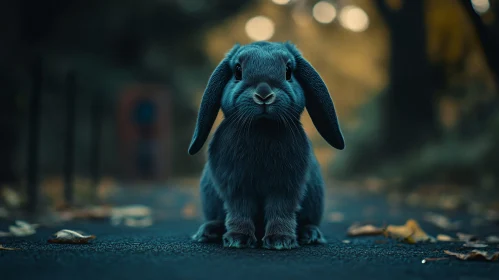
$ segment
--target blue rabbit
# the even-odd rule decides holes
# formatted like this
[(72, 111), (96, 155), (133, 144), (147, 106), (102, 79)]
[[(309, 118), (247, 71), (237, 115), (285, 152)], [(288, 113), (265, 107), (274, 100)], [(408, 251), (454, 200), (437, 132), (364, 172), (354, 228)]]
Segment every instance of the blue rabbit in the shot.
[(203, 96), (193, 137), (188, 151), (192, 156), (200, 150), (207, 139), (220, 107), (225, 117), (215, 132), (208, 149), (208, 158), (203, 171), (200, 185), (203, 210), (206, 221), (192, 237), (197, 242), (222, 242), (225, 247), (243, 248), (261, 246), (268, 249), (292, 249), (307, 244), (318, 244), (327, 242), (319, 229), (324, 207), (324, 184), (319, 165), (299, 118), (306, 107), (319, 134), (334, 148), (342, 150), (345, 146), (333, 103), (327, 88), (320, 76), (293, 44), (261, 41), (242, 46), (237, 44), (228, 52), (211, 76)]

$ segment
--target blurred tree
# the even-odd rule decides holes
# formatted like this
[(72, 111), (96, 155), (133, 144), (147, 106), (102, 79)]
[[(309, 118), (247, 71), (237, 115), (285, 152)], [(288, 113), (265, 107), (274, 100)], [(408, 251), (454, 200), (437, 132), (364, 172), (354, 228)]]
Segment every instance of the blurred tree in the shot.
[(333, 166), (332, 173), (335, 177), (340, 178), (375, 172), (380, 165), (375, 165), (365, 158), (376, 158), (378, 162), (396, 159), (417, 148), (438, 135), (438, 119), (435, 106), (435, 88), (444, 86), (445, 79), (442, 65), (434, 65), (430, 62), (427, 49), (428, 41), (426, 21), (426, 1), (380, 0), (375, 1), (377, 9), (384, 21), (388, 32), (388, 79), (386, 89), (378, 95), (368, 104), (364, 108), (360, 114), (364, 121), (363, 127), (355, 131), (351, 138), (347, 138), (349, 145), (350, 152), (340, 154), (339, 159)]
[[(403, 177), (409, 181), (416, 179), (433, 180), (437, 177), (455, 177), (467, 169), (468, 179), (475, 179), (488, 168), (477, 169), (491, 153), (491, 147), (480, 138), (489, 136), (491, 117), (498, 103), (487, 97), (491, 91), (489, 74), (481, 59), (481, 52), (474, 28), (467, 20), (467, 15), (460, 2), (451, 0), (430, 1), (378, 0), (374, 2), (388, 29), (389, 57), (389, 76), (387, 88), (362, 110), (364, 127), (355, 132), (349, 140), (351, 152), (341, 154), (341, 160), (333, 165), (333, 174), (338, 177), (356, 175), (394, 176)], [(379, 164), (374, 165), (365, 158), (376, 158)], [(469, 149), (477, 143), (481, 143), (477, 149)], [(455, 148), (466, 153), (452, 152)]]
[(434, 86), (432, 82), (431, 67), (427, 54), (427, 36), (425, 20), (425, 1), (396, 1), (390, 7), (386, 0), (376, 0), (377, 5), (388, 27), (391, 54), (389, 68), (389, 84), (382, 106), (382, 123), (384, 127), (381, 128), (382, 138), (380, 149), (385, 153), (398, 154), (416, 146), (433, 136), (437, 128), (437, 120), (434, 107)]
[[(33, 54), (40, 52), (45, 56), (46, 76), (42, 114), (41, 165), (45, 174), (58, 174), (62, 165), (62, 154), (56, 143), (62, 132), (63, 120), (60, 116), (61, 96), (63, 75), (70, 69), (80, 71), (82, 78), (81, 95), (77, 101), (76, 158), (76, 171), (81, 174), (87, 174), (90, 158), (88, 132), (86, 128), (90, 127), (90, 108), (92, 92), (106, 92), (102, 98), (103, 110), (103, 174), (117, 174), (119, 163), (116, 159), (115, 142), (114, 105), (122, 88), (129, 84), (152, 83), (167, 85), (175, 95), (172, 99), (174, 139), (173, 150), (174, 174), (179, 175), (197, 171), (201, 160), (188, 157), (186, 151), (192, 132), (192, 126), (185, 126), (185, 119), (195, 120), (197, 108), (193, 108), (191, 98), (196, 92), (192, 92), (193, 85), (204, 84), (206, 80), (198, 78), (209, 74), (209, 62), (203, 52), (203, 46), (200, 41), (206, 29), (243, 8), (250, 0), (237, 1), (225, 0), (156, 0), (136, 1), (132, 0), (46, 1), (22, 0), (18, 1), (2, 1), (0, 8), (2, 35), (0, 58), (3, 66), (0, 75), (9, 81), (0, 85), (2, 91), (11, 93), (1, 106), (8, 109), (2, 111), (2, 130), (13, 138), (4, 137), (1, 149), (5, 166), (16, 167), (14, 172), (23, 173), (25, 147), (15, 146), (19, 143), (25, 145), (26, 128), (21, 121), (27, 116), (25, 111), (18, 111), (12, 102), (26, 95), (24, 84), (27, 79)], [(13, 165), (16, 157), (21, 165)], [(20, 152), (11, 156), (8, 151)], [(27, 105), (24, 99), (21, 109)]]
[(18, 106), (16, 93), (13, 88), (9, 88), (6, 86), (11, 86), (9, 81), (5, 81), (2, 78), (0, 81), (3, 85), (3, 87), (6, 91), (2, 93), (3, 97), (0, 103), (0, 132), (2, 136), (0, 138), (0, 153), (3, 157), (0, 161), (0, 187), (4, 184), (11, 184), (17, 182), (18, 177), (15, 171), (13, 163), (16, 158), (15, 149), (18, 138), (18, 132), (17, 128), (19, 124), (18, 121)]
[[(485, 55), (487, 64), (494, 76), (496, 85), (499, 85), (499, 53), (496, 51), (499, 50), (499, 25), (495, 19), (493, 23), (488, 25), (484, 22), (479, 14), (475, 10), (470, 0), (460, 0), (473, 25), (482, 47)], [(499, 14), (499, 3), (496, 1), (490, 1), (490, 11), (486, 16), (491, 15), (491, 12), (497, 17)]]

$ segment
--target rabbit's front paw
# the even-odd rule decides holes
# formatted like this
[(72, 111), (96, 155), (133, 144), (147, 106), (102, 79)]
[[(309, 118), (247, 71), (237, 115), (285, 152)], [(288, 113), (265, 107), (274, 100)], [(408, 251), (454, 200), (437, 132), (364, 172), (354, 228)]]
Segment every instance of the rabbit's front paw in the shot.
[(304, 245), (307, 244), (322, 244), (326, 243), (326, 241), (318, 227), (314, 225), (305, 225), (299, 232), (299, 242)]
[(287, 249), (293, 249), (299, 247), (298, 243), (296, 239), (296, 236), (292, 235), (274, 234), (270, 235), (266, 235), (263, 239), (263, 248), (270, 249), (280, 250)]
[(241, 233), (233, 232), (227, 232), (223, 237), (223, 241), (224, 247), (235, 248), (245, 248), (249, 247), (252, 248), (256, 247), (257, 240), (255, 236)]
[(215, 220), (213, 221), (209, 221), (201, 225), (197, 232), (197, 233), (192, 236), (192, 239), (197, 242), (219, 242), (221, 239), (225, 231), (225, 228), (224, 221), (219, 220)]

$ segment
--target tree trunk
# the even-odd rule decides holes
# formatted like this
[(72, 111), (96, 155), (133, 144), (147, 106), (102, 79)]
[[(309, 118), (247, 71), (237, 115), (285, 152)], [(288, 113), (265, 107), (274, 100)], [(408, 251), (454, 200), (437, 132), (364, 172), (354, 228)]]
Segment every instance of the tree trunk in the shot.
[(17, 183), (18, 179), (14, 169), (14, 162), (17, 150), (18, 134), (18, 107), (16, 103), (17, 92), (12, 88), (5, 88), (7, 83), (2, 83), (4, 88), (6, 91), (0, 103), (0, 131), (2, 136), (0, 138), (0, 153), (3, 157), (0, 161), (0, 186), (4, 184), (12, 184)]
[(432, 69), (427, 54), (427, 39), (425, 23), (425, 1), (403, 1), (402, 7), (398, 10), (391, 10), (386, 4), (384, 0), (377, 0), (378, 7), (386, 22), (390, 33), (390, 45), (391, 53), (389, 67), (389, 84), (383, 104), (381, 123), (382, 127), (384, 152), (397, 154), (408, 150), (417, 146), (434, 135), (437, 127), (437, 123), (434, 108), (432, 76)]
[[(472, 23), (480, 41), (485, 57), (486, 62), (488, 66), (494, 77), (495, 83), (499, 88), (499, 54), (497, 51), (499, 48), (499, 24), (497, 24), (497, 20), (495, 21), (493, 26), (486, 26), (479, 15), (475, 11), (470, 0), (461, 0), (462, 4), (464, 7)], [(499, 4), (494, 1), (491, 1), (491, 7), (496, 17), (499, 15)]]

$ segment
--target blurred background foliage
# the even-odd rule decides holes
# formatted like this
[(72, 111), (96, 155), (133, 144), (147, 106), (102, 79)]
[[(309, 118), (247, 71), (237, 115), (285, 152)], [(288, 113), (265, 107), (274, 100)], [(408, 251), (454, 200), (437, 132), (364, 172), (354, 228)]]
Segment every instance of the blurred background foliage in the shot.
[[(40, 121), (36, 178), (46, 196), (61, 203), (64, 182), (62, 174), (67, 163), (65, 144), (68, 127), (74, 128), (74, 184), (82, 195), (93, 193), (91, 177), (96, 175), (100, 193), (114, 183), (129, 184), (146, 181), (161, 185), (180, 178), (197, 178), (206, 159), (203, 153), (190, 158), (187, 152), (202, 94), (209, 76), (224, 54), (236, 43), (246, 44), (257, 40), (292, 41), (320, 73), (331, 92), (346, 140), (346, 150), (334, 151), (317, 133), (307, 113), (302, 117), (305, 130), (314, 142), (315, 152), (328, 179), (372, 185), (373, 180), (384, 180), (382, 185), (404, 190), (413, 190), (422, 185), (453, 185), (478, 190), (486, 197), (499, 189), (499, 114), (497, 96), (499, 78), (499, 25), (497, 21), (499, 2), (492, 0), (206, 0), (133, 0), (43, 1), (3, 1), (0, 5), (2, 40), (0, 45), (1, 131), (0, 184), (24, 191), (28, 188), (27, 177), (29, 162), (30, 102), (35, 91), (37, 74), (41, 77)], [(131, 117), (139, 96), (150, 97), (160, 113), (146, 133)], [(143, 162), (135, 158), (144, 151), (155, 171), (142, 176)], [(68, 96), (75, 97), (74, 122), (68, 126)], [(75, 74), (75, 85), (67, 86), (67, 73)], [(93, 142), (95, 131), (100, 131), (97, 145)], [(36, 72), (36, 64), (41, 62), (41, 71)], [(100, 110), (96, 121), (95, 103)], [(223, 117), (220, 112), (217, 125)]]

